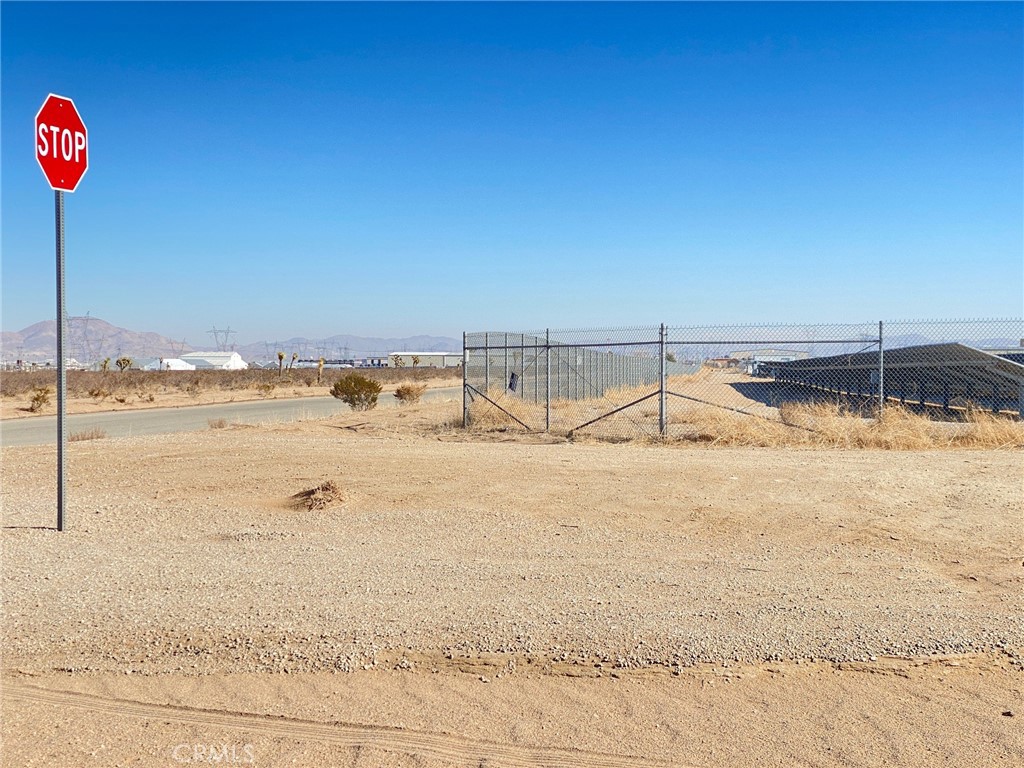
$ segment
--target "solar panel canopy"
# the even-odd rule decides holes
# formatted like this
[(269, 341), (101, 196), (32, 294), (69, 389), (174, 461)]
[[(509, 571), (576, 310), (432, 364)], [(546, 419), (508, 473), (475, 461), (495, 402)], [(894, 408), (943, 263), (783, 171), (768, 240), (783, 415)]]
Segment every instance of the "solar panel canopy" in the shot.
[(1017, 361), (1020, 353), (1008, 351), (1001, 355), (957, 343), (943, 343), (898, 348), (889, 350), (837, 355), (761, 365), (756, 373), (781, 381), (835, 393), (859, 396), (877, 396), (883, 387), (886, 400), (950, 409), (972, 405), (995, 411), (1021, 412), (1024, 401), (1024, 364)]

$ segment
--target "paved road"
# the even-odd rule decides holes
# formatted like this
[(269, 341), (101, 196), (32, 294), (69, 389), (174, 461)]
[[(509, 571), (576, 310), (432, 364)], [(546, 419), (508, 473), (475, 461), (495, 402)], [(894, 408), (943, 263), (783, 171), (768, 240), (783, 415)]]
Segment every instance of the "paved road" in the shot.
[[(246, 423), (283, 422), (325, 417), (350, 411), (349, 407), (332, 397), (312, 397), (288, 400), (275, 400), (169, 408), (163, 408), (88, 414), (68, 415), (68, 435), (96, 428), (104, 430), (108, 437), (155, 434), (209, 429), (209, 421), (216, 419)], [(0, 443), (4, 446), (20, 446), (56, 443), (56, 416), (0, 420)], [(457, 398), (461, 396), (461, 386), (427, 389), (422, 400)], [(399, 402), (389, 393), (382, 393), (377, 407), (395, 407)]]

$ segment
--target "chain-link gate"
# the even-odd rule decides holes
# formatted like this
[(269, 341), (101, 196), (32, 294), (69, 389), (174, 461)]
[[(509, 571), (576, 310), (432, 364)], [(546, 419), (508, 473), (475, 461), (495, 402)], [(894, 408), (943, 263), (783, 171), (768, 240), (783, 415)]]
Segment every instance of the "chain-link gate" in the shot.
[(956, 420), (973, 408), (1020, 417), (1024, 392), (1024, 320), (997, 320), (888, 322), (821, 325), (663, 326), (657, 327), (468, 333), (464, 334), (464, 424), (628, 439), (643, 436), (685, 436), (697, 428), (709, 412), (729, 412), (767, 420), (784, 420), (795, 405), (829, 402), (870, 417), (889, 404), (898, 404), (940, 419)]

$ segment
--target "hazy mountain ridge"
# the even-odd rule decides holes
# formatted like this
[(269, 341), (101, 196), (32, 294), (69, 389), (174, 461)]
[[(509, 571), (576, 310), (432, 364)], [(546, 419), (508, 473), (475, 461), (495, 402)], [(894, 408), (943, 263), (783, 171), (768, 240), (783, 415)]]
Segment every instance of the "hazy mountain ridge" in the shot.
[[(228, 345), (247, 361), (274, 361), (281, 351), (289, 360), (294, 352), (304, 359), (315, 359), (321, 356), (331, 359), (356, 358), (399, 352), (461, 352), (462, 340), (452, 337), (421, 335), (406, 337), (364, 337), (347, 334), (339, 334), (321, 339), (294, 337), (281, 341), (263, 341), (242, 345)], [(69, 317), (68, 356), (86, 364), (124, 355), (135, 358), (175, 357), (185, 352), (214, 350), (218, 347), (213, 343), (194, 345), (153, 332), (138, 332), (119, 327), (96, 317)], [(3, 361), (12, 362), (18, 359), (34, 362), (53, 360), (56, 355), (56, 322), (48, 319), (16, 332), (0, 332), (0, 349)], [(935, 343), (952, 339), (929, 337), (916, 332), (886, 337), (886, 349)], [(798, 343), (774, 345), (798, 349), (820, 356), (850, 352), (849, 345)], [(981, 339), (957, 339), (963, 343), (982, 348), (1018, 347), (1020, 340), (1015, 338), (989, 336)], [(736, 345), (718, 343), (700, 347), (704, 356), (728, 355)], [(867, 340), (863, 351), (878, 349)]]
[[(73, 317), (68, 320), (67, 355), (84, 364), (125, 355), (135, 358), (156, 357), (174, 357), (186, 352), (217, 350), (215, 343), (193, 345), (153, 332), (139, 332), (117, 326), (96, 317)], [(262, 341), (244, 345), (228, 345), (247, 361), (276, 359), (277, 351), (284, 352), (289, 359), (294, 352), (304, 358), (329, 357), (360, 357), (397, 351), (461, 351), (461, 338), (421, 335), (399, 338), (363, 337), (346, 334), (339, 334), (325, 339), (292, 338), (285, 341)], [(55, 319), (36, 323), (16, 332), (0, 331), (0, 350), (5, 363), (20, 359), (31, 362), (53, 360), (56, 356), (57, 325)]]
[[(81, 363), (88, 363), (125, 355), (132, 357), (170, 357), (194, 350), (192, 346), (154, 332), (138, 332), (116, 326), (99, 318), (87, 317), (69, 317), (66, 341), (67, 355)], [(56, 355), (57, 324), (54, 319), (36, 323), (16, 332), (0, 332), (0, 344), (3, 359), (9, 362), (19, 359), (34, 362), (54, 359)]]

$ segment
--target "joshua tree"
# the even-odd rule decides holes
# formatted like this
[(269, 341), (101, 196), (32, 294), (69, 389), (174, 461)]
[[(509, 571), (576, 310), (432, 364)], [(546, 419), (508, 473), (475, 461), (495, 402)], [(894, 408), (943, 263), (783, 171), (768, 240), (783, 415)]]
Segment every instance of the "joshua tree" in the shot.
[(321, 356), (318, 361), (317, 386), (321, 385), (322, 379), (322, 375), (325, 362), (325, 358)]
[(291, 371), (294, 365), (298, 358), (298, 354), (297, 352), (293, 352), (289, 363), (289, 371)]
[(118, 367), (119, 371), (123, 372), (131, 366), (133, 362), (131, 358), (127, 356), (120, 356), (115, 362), (116, 366)]
[(279, 362), (279, 378), (283, 376), (283, 364), (285, 355), (283, 351), (278, 351), (277, 355)]
[(420, 358), (418, 355), (414, 355), (411, 357), (412, 365), (415, 369), (419, 364), (420, 362)]
[(393, 362), (395, 367), (398, 368), (404, 367), (405, 363), (402, 357), (398, 355), (392, 356)]
[(101, 370), (104, 372), (108, 372), (111, 360), (108, 356), (101, 362)]

